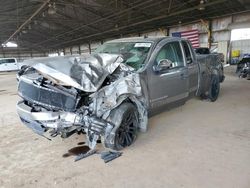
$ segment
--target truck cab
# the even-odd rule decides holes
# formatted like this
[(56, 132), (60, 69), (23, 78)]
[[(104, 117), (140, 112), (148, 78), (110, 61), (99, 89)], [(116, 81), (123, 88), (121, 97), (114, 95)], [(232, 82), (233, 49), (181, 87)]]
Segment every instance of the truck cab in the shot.
[(158, 43), (151, 55), (146, 67), (147, 81), (148, 88), (150, 88), (149, 92), (148, 92), (150, 100), (150, 111), (154, 112), (168, 108), (174, 107), (184, 103), (189, 97), (194, 95), (198, 91), (199, 71), (199, 65), (193, 52), (190, 43), (186, 40), (179, 38), (165, 38)]

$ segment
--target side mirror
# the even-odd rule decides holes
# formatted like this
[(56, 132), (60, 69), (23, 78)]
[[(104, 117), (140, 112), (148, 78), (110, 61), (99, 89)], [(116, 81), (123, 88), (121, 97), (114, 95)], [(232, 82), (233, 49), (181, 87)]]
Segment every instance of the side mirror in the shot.
[(154, 71), (159, 72), (165, 71), (169, 69), (173, 66), (173, 62), (171, 60), (167, 59), (163, 59), (159, 61), (157, 65), (154, 66)]

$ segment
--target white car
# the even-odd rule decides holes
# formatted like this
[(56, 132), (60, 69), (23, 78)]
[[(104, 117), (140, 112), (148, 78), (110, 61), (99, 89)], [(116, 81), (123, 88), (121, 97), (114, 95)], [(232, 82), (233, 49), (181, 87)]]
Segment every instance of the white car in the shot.
[(17, 59), (15, 58), (1, 58), (0, 61), (0, 71), (12, 71), (19, 70), (20, 68), (17, 62)]

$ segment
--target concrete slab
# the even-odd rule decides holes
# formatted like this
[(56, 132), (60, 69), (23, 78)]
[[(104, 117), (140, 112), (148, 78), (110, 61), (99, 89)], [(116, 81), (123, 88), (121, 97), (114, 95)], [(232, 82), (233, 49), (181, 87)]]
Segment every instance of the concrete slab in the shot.
[(158, 187), (223, 188), (250, 188), (250, 123), (249, 119), (250, 113), (250, 81), (237, 78), (229, 67), (226, 80), (221, 86), (221, 92), (218, 100), (213, 103), (192, 99), (183, 106), (160, 114), (150, 119), (148, 132), (140, 134), (136, 142), (130, 147), (124, 150), (123, 156), (107, 164), (102, 161), (99, 156), (95, 155), (74, 163), (74, 155), (87, 148), (81, 145), (84, 140), (84, 135), (75, 135), (67, 139), (56, 138), (51, 142), (37, 135), (20, 123), (15, 110), (15, 105), (17, 101), (15, 73), (0, 73), (0, 168), (0, 187), (102, 187), (145, 187), (154, 188)]

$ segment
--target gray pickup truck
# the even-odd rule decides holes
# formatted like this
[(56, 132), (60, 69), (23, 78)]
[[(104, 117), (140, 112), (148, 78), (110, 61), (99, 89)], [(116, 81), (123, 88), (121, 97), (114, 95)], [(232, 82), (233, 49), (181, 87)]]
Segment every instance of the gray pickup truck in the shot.
[(17, 75), (18, 83), (18, 94), (22, 98), (17, 105), (17, 111), (23, 123), (37, 133), (47, 138), (59, 135), (65, 139), (75, 133), (86, 133), (86, 142), (90, 148), (94, 149), (98, 141), (102, 142), (103, 146), (112, 150), (120, 150), (134, 142), (137, 136), (138, 130), (147, 131), (148, 118), (152, 115), (183, 104), (192, 97), (197, 96), (212, 101), (217, 99), (220, 89), (220, 84), (224, 79), (223, 71), (221, 64), (214, 56), (206, 55), (196, 55), (189, 42), (185, 39), (168, 37), (154, 38), (129, 38), (110, 41), (103, 44), (92, 55), (79, 55), (48, 58), (32, 59), (24, 65)]

